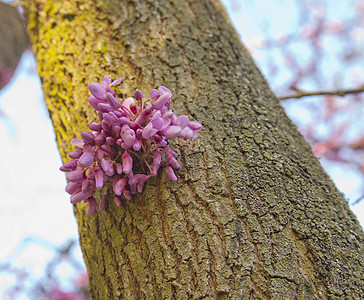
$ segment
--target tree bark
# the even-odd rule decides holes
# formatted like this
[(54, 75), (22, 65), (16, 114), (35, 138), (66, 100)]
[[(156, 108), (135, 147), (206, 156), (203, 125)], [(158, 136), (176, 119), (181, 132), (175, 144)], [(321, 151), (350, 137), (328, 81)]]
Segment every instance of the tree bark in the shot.
[(117, 207), (110, 198), (107, 210), (88, 217), (86, 204), (78, 204), (74, 209), (79, 228), (80, 241), (90, 280), (89, 287), (93, 299), (356, 299), (363, 297), (363, 231), (344, 198), (323, 170), (307, 144), (287, 116), (235, 32), (221, 4), (214, 0), (126, 0), (122, 1), (50, 0), (25, 1), (28, 28), (37, 60), (45, 97), (62, 157), (66, 161), (68, 152), (72, 150), (71, 138), (78, 137), (97, 116), (88, 105), (87, 83), (99, 81), (105, 73), (112, 78), (123, 77), (123, 83), (116, 91), (127, 97), (138, 87), (145, 94), (162, 84), (173, 90), (172, 107), (177, 114), (185, 114), (203, 123), (204, 127), (196, 141), (174, 141), (171, 147), (180, 154), (181, 169), (177, 172), (178, 182), (172, 182), (162, 173), (148, 183), (143, 193)]

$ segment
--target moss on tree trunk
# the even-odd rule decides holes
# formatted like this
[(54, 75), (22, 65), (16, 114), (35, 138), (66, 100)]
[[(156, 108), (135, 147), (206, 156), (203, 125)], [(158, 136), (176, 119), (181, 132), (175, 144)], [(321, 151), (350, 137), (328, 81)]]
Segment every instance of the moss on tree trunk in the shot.
[(85, 203), (75, 206), (81, 245), (90, 280), (90, 293), (94, 299), (324, 299), (359, 299), (363, 294), (363, 232), (343, 197), (321, 167), (308, 145), (288, 118), (236, 34), (221, 4), (213, 0), (88, 1), (84, 0), (25, 0), (28, 28), (36, 55), (46, 101), (53, 123), (60, 152), (64, 160), (72, 147), (69, 141), (87, 127), (97, 116), (87, 102), (89, 81), (99, 81), (105, 73), (112, 78), (123, 77), (123, 84), (117, 90), (130, 97), (136, 87), (146, 93), (162, 84), (173, 90), (172, 109), (179, 114), (186, 114), (205, 125), (195, 142), (181, 140), (173, 142), (172, 148), (180, 154), (181, 168), (177, 173), (179, 182), (170, 182), (163, 172), (148, 183), (143, 194), (117, 208), (111, 198), (107, 210), (89, 217)]

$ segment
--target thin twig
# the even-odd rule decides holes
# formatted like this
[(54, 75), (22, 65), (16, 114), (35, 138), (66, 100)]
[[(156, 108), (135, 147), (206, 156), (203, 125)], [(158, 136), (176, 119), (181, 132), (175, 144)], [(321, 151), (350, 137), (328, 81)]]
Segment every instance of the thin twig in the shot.
[(348, 94), (357, 94), (363, 92), (364, 92), (364, 85), (356, 89), (339, 90), (335, 91), (323, 91), (311, 92), (307, 92), (296, 89), (296, 93), (288, 96), (279, 97), (278, 100), (282, 100), (296, 98), (301, 98), (309, 96), (328, 95), (333, 95), (342, 97)]

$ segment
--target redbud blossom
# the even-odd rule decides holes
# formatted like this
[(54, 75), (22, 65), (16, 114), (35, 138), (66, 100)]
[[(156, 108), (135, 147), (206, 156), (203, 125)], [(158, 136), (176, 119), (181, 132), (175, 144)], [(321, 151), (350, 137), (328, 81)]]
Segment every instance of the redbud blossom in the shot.
[(122, 101), (115, 96), (115, 91), (109, 87), (121, 83), (120, 78), (112, 82), (108, 76), (104, 76), (100, 83), (94, 82), (89, 84), (89, 89), (92, 95), (87, 99), (91, 106), (98, 112), (99, 122), (92, 122), (89, 126), (91, 133), (81, 132), (81, 139), (74, 138), (70, 141), (78, 148), (68, 154), (72, 160), (63, 165), (60, 170), (67, 173), (66, 178), (68, 182), (65, 191), (71, 195), (71, 203), (74, 204), (83, 201), (89, 204), (88, 215), (94, 214), (97, 208), (97, 201), (93, 195), (96, 189), (102, 191), (103, 195), (98, 206), (100, 212), (106, 208), (109, 192), (113, 193), (116, 206), (122, 205), (121, 196), (130, 201), (136, 192), (142, 193), (144, 185), (151, 176), (157, 176), (159, 168), (165, 167), (166, 175), (173, 181), (178, 181), (174, 171), (180, 168), (177, 158), (178, 154), (169, 147), (166, 139), (170, 138), (179, 137), (186, 139), (196, 139), (198, 130), (202, 128), (201, 123), (189, 120), (188, 116), (184, 115), (178, 116), (168, 108), (171, 102), (172, 94), (168, 88), (161, 86), (157, 89), (153, 89), (150, 94), (151, 104), (146, 104), (143, 100), (143, 93), (137, 88), (134, 93), (134, 98), (129, 97)]

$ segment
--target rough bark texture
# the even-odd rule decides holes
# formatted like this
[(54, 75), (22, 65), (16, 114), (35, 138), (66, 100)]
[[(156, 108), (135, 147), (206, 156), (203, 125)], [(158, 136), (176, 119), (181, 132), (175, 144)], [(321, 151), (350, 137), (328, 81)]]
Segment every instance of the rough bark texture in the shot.
[(78, 135), (97, 115), (87, 105), (87, 83), (101, 79), (104, 74), (125, 79), (119, 90), (129, 97), (137, 87), (145, 93), (162, 84), (173, 91), (172, 108), (179, 114), (184, 113), (203, 123), (204, 127), (196, 141), (175, 141), (172, 146), (180, 155), (181, 167), (177, 183), (171, 182), (161, 173), (158, 178), (150, 181), (142, 194), (118, 208), (110, 201), (107, 210), (88, 218), (85, 204), (75, 206), (75, 214), (78, 222), (81, 246), (90, 277), (90, 292), (94, 299), (336, 299), (360, 299), (363, 295), (363, 232), (343, 197), (325, 173), (309, 147), (288, 118), (240, 41), (220, 3), (213, 0), (128, 0), (122, 1), (36, 0), (26, 2), (28, 27), (38, 62), (46, 100), (53, 123), (62, 157), (66, 160), (66, 153), (72, 149), (70, 139)]

